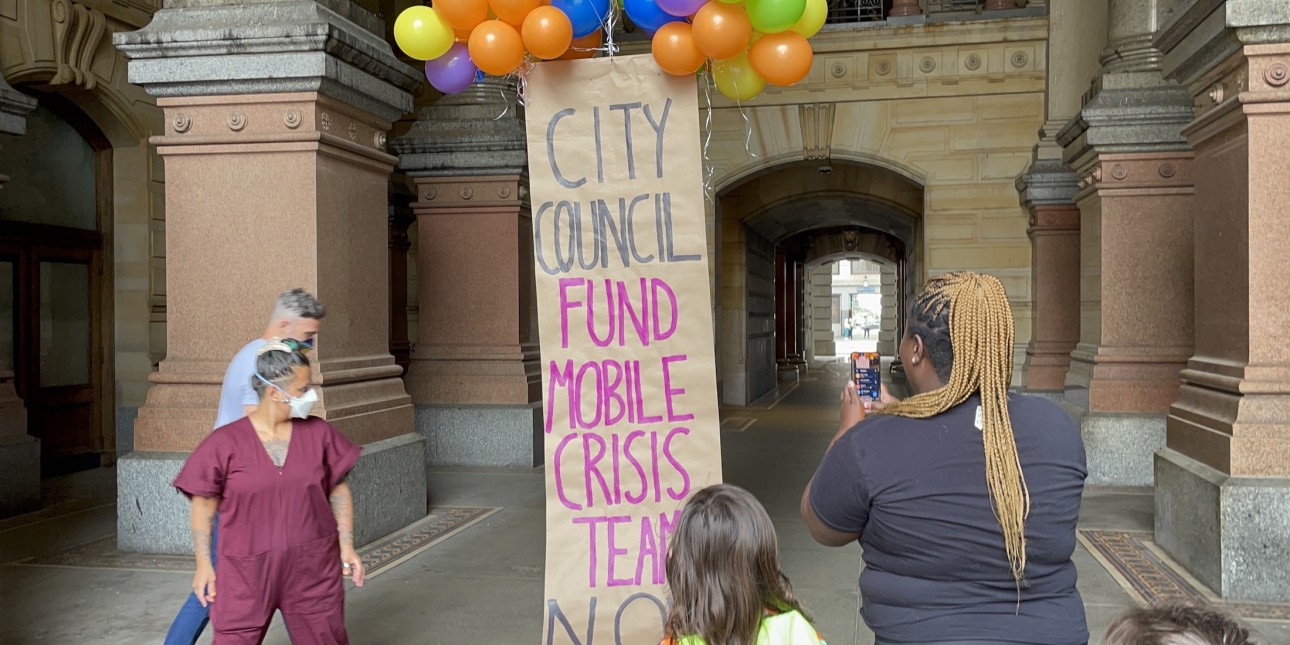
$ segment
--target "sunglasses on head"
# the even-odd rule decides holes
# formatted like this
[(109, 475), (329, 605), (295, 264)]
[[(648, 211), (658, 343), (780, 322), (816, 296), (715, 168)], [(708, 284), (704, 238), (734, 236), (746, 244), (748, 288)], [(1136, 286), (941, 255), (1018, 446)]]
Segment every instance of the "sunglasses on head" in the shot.
[(314, 345), (314, 341), (312, 339), (308, 340), (285, 339), (281, 341), (290, 351), (302, 353), (306, 353), (313, 349)]

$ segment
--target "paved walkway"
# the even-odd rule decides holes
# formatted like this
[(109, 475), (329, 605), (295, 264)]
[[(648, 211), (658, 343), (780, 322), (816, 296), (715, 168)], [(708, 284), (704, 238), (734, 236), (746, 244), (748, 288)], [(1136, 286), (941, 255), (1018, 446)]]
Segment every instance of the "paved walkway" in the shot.
[[(356, 644), (534, 644), (539, 638), (543, 584), (543, 479), (541, 471), (462, 470), (436, 470), (431, 477), (433, 505), (496, 506), (503, 510), (382, 575), (361, 590), (350, 590), (347, 624)], [(797, 512), (799, 497), (836, 426), (836, 392), (842, 371), (815, 370), (770, 408), (733, 410), (728, 414), (746, 418), (741, 431), (722, 433), (726, 480), (748, 488), (762, 500), (778, 527), (786, 572), (832, 645), (850, 645), (856, 638), (858, 546), (830, 549), (816, 545), (805, 531)], [(3, 645), (96, 643), (104, 645), (158, 643), (189, 588), (190, 573), (0, 566), (0, 641)], [(66, 550), (111, 535), (115, 528), (113, 470), (102, 470), (46, 482), (50, 498), (78, 512), (33, 523), (13, 520), (0, 521), (0, 563)], [(1143, 491), (1090, 490), (1086, 495), (1081, 527), (1149, 531), (1152, 526), (1152, 497)], [(1081, 546), (1075, 558), (1095, 644), (1108, 623), (1133, 602), (1111, 575)], [(1262, 624), (1271, 642), (1290, 643), (1290, 626)], [(289, 643), (279, 622), (266, 643)], [(858, 643), (871, 643), (871, 635), (861, 625)]]

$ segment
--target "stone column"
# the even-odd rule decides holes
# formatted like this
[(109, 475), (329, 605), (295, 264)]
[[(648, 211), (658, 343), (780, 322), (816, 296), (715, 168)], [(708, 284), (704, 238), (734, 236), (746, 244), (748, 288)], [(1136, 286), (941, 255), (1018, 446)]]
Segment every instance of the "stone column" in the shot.
[(114, 44), (129, 58), (129, 81), (145, 88), (164, 110), (166, 130), (151, 140), (166, 163), (168, 349), (136, 422), (133, 451), (118, 466), (118, 545), (125, 551), (191, 553), (186, 500), (169, 486), (189, 451), (211, 431), (223, 375), (230, 358), (243, 344), (261, 334), (275, 296), (285, 287), (302, 286), (316, 294), (329, 310), (312, 361), (322, 400), (316, 410), (365, 450), (349, 480), (355, 494), (357, 543), (367, 543), (425, 516), (424, 442), (413, 431), (411, 403), (389, 348), (388, 183), (396, 159), (383, 150), (389, 124), (412, 106), (409, 91), (421, 82), (420, 73), (398, 61), (383, 38), (382, 21), (346, 0), (272, 0), (249, 5), (207, 0), (192, 8), (183, 3), (158, 11), (147, 28), (114, 35)]
[(408, 298), (409, 290), (409, 250), (411, 246), (409, 229), (415, 218), (410, 205), (414, 198), (413, 194), (406, 184), (406, 178), (396, 174), (397, 179), (390, 181), (388, 211), (389, 278), (389, 325), (390, 351), (405, 377), (410, 363), (411, 344), (409, 338)]
[(1080, 211), (1081, 267), (1081, 333), (1066, 380), (1066, 398), (1081, 421), (1088, 457), (1090, 484), (1149, 485), (1153, 482), (1153, 455), (1164, 443), (1165, 413), (1178, 392), (1179, 374), (1192, 350), (1192, 231), (1187, 213), (1192, 190), (1191, 151), (1180, 130), (1192, 119), (1192, 99), (1184, 88), (1161, 78), (1160, 52), (1151, 45), (1155, 3), (1138, 0), (1111, 0), (1108, 45), (1102, 56), (1102, 69), (1081, 112), (1059, 133), (1058, 140), (1064, 149), (1063, 161), (1081, 176), (1076, 200)]
[(459, 95), (443, 97), (422, 112), (407, 134), (394, 141), (401, 168), (413, 180), (417, 193), (413, 208), (418, 220), (419, 341), (413, 353), (407, 385), (416, 405), (417, 431), (427, 439), (429, 464), (516, 467), (532, 467), (542, 463), (539, 355), (535, 325), (532, 226), (527, 194), (525, 126), (517, 108), (515, 88), (504, 79), (490, 78)]
[(832, 270), (833, 264), (825, 263), (815, 268), (811, 275), (811, 288), (813, 343), (815, 356), (837, 356), (836, 339), (833, 329), (833, 315)]
[(889, 262), (881, 262), (879, 266), (880, 275), (881, 311), (881, 319), (877, 347), (878, 353), (885, 357), (897, 357), (901, 333), (898, 322), (900, 310), (898, 290), (899, 292), (897, 269), (896, 265)]
[(1223, 598), (1265, 602), (1290, 602), (1290, 350), (1286, 342), (1290, 321), (1290, 294), (1286, 287), (1286, 250), (1290, 245), (1284, 210), (1290, 201), (1290, 153), (1285, 146), (1290, 126), (1290, 14), (1261, 3), (1229, 0), (1213, 20), (1207, 3), (1197, 3), (1177, 15), (1155, 40), (1165, 53), (1166, 74), (1188, 86), (1198, 108), (1196, 119), (1184, 132), (1195, 148), (1195, 195), (1189, 213), (1195, 232), (1195, 351), (1182, 375), (1181, 391), (1168, 416), (1167, 446), (1156, 455), (1155, 542)]
[[(41, 506), (40, 463), (40, 440), (27, 434), (25, 405), (15, 392), (13, 367), (7, 363), (14, 357), (0, 355), (0, 518), (36, 510)], [(0, 133), (22, 135), (26, 133), (26, 115), (36, 108), (36, 100), (11, 88), (0, 74)], [(5, 168), (0, 165), (0, 191), (9, 178), (4, 172)]]
[(803, 262), (794, 260), (793, 265), (794, 287), (794, 307), (792, 320), (794, 332), (793, 336), (794, 344), (792, 358), (792, 364), (798, 369), (799, 375), (804, 375), (809, 368), (808, 353), (808, 338), (810, 304), (806, 272)]
[(1100, 70), (1099, 55), (1106, 44), (1107, 2), (1057, 3), (1050, 7), (1047, 60), (1061, 60), (1061, 65), (1050, 65), (1047, 74), (1046, 119), (1032, 153), (1032, 163), (1016, 182), (1022, 203), (1031, 217), (1028, 233), (1032, 243), (1032, 296), (1034, 300), (1033, 326), (1023, 369), (1025, 390), (1061, 397), (1072, 355), (1080, 336), (1080, 213), (1075, 203), (1078, 177), (1062, 159), (1063, 148), (1057, 143), (1057, 134), (1081, 109), (1081, 97)]

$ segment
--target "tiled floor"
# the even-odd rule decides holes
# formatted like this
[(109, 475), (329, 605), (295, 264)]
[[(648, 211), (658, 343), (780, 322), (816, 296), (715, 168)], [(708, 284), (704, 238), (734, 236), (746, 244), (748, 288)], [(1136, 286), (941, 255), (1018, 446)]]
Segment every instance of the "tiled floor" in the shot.
[[(438, 470), (431, 475), (432, 505), (502, 509), (387, 571), (360, 590), (351, 590), (347, 606), (347, 625), (356, 644), (531, 643), (538, 641), (542, 611), (544, 539), (543, 479), (541, 471), (459, 470)], [(741, 420), (727, 424), (722, 436), (726, 480), (748, 488), (763, 501), (779, 529), (785, 570), (832, 645), (872, 642), (862, 624), (856, 634), (858, 546), (830, 549), (814, 544), (796, 513), (799, 497), (836, 425), (837, 372), (815, 371), (784, 396), (766, 398), (762, 408), (730, 411)], [(3, 645), (96, 643), (104, 645), (158, 643), (187, 592), (191, 574), (161, 571), (0, 566), (0, 641)], [(20, 521), (0, 521), (0, 563), (55, 555), (112, 535), (115, 527), (113, 472), (106, 469), (49, 482), (52, 510)], [(1085, 497), (1081, 529), (1150, 532), (1152, 525), (1152, 497), (1144, 490), (1090, 490)], [(1111, 620), (1135, 602), (1097, 558), (1080, 546), (1075, 556), (1094, 644)], [(1259, 621), (1267, 643), (1290, 643), (1290, 624)], [(275, 627), (266, 643), (283, 644), (289, 641), (280, 626)]]

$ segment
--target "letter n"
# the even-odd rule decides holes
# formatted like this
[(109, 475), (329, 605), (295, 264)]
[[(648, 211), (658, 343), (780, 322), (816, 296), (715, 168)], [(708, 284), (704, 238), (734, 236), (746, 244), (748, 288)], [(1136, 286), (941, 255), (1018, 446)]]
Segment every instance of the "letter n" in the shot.
[(554, 645), (556, 620), (558, 620), (570, 642), (574, 645), (593, 645), (594, 639), (597, 598), (591, 596), (588, 613), (588, 623), (585, 640), (579, 640), (567, 618), (560, 608), (556, 599), (548, 599), (548, 621), (546, 631), (546, 645)]

